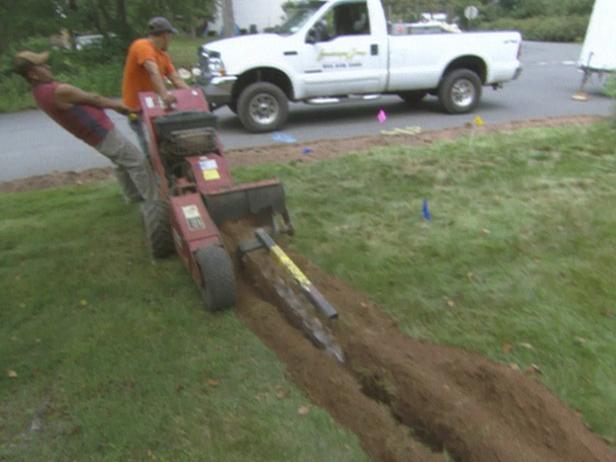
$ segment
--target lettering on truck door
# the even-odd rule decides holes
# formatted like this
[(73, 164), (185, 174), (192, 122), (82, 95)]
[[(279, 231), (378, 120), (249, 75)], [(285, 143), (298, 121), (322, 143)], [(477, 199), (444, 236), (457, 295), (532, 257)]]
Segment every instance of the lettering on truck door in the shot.
[(303, 76), (307, 97), (341, 95), (356, 93), (378, 93), (383, 91), (387, 73), (386, 45), (372, 35), (368, 7), (365, 0), (352, 0), (335, 4), (318, 19), (308, 35), (314, 43), (306, 43), (303, 49)]

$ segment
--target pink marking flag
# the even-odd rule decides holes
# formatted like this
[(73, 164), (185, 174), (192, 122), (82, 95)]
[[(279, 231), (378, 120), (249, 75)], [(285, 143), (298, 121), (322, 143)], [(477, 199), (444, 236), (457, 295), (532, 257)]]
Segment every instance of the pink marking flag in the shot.
[(377, 115), (377, 119), (381, 124), (383, 123), (387, 120), (387, 116), (384, 110), (382, 108)]

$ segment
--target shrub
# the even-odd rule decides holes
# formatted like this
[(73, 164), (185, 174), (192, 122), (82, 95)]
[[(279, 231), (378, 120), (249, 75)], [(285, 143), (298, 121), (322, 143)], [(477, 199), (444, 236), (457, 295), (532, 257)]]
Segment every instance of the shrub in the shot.
[[(79, 51), (60, 49), (52, 49), (50, 55), (50, 64), (57, 79), (77, 86), (87, 91), (91, 91), (107, 96), (118, 96), (121, 92), (121, 86), (123, 63), (125, 52), (120, 42), (112, 39), (105, 41), (101, 44), (87, 47)], [(44, 51), (50, 51), (47, 38), (33, 38), (11, 47), (0, 58), (0, 112), (9, 112), (36, 107), (30, 92), (29, 85), (19, 76), (12, 72), (12, 60), (15, 53), (21, 50)]]
[(611, 97), (615, 101), (614, 105), (613, 114), (613, 127), (616, 128), (616, 74), (612, 74), (608, 79), (605, 85), (604, 89), (606, 94)]
[[(54, 73), (58, 80), (72, 84), (85, 90), (95, 92), (107, 96), (119, 96), (121, 92), (122, 70), (122, 63), (117, 61), (113, 63), (87, 67), (80, 64), (65, 63), (62, 70)], [(0, 101), (0, 112), (11, 112), (35, 107), (29, 86), (20, 76), (11, 75), (0, 80), (0, 93), (2, 97)]]
[(11, 112), (27, 108), (31, 108), (35, 106), (34, 101), (30, 93), (28, 84), (20, 77), (16, 75), (9, 75), (11, 76), (0, 78), (0, 95), (3, 95), (0, 99), (0, 112)]
[(612, 74), (608, 79), (605, 85), (605, 91), (607, 95), (615, 99), (616, 99), (616, 74)]
[(481, 23), (480, 28), (484, 30), (518, 30), (522, 33), (524, 40), (550, 41), (553, 42), (569, 42), (582, 41), (586, 33), (589, 19), (586, 15), (569, 15), (571, 16), (539, 17), (521, 19), (507, 18), (499, 19), (494, 21)]

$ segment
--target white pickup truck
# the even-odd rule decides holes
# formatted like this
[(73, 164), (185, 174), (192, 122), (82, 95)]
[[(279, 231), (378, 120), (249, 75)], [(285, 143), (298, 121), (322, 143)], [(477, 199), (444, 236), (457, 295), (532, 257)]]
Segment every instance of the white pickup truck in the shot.
[(246, 129), (253, 132), (264, 132), (280, 129), (288, 118), (289, 101), (317, 102), (359, 95), (396, 94), (410, 104), (416, 103), (428, 94), (437, 95), (444, 110), (449, 113), (465, 113), (474, 110), (479, 103), (483, 85), (498, 88), (504, 83), (518, 77), (521, 71), (520, 54), (522, 39), (519, 32), (441, 33), (413, 35), (391, 35), (381, 0), (328, 0), (301, 3), (276, 33), (243, 36), (207, 43), (199, 48), (201, 73), (200, 82), (210, 103), (215, 107), (226, 105), (237, 114)]

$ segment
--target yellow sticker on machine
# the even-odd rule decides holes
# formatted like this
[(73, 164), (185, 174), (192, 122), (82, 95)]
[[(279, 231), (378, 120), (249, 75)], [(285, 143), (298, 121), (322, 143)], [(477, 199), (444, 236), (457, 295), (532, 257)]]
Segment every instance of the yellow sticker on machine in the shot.
[(299, 283), (306, 286), (311, 285), (311, 282), (289, 257), (286, 254), (278, 245), (274, 245), (271, 250), (277, 258), (281, 264), (287, 268), (292, 275), (297, 281)]
[(219, 169), (209, 169), (207, 170), (203, 170), (202, 172), (204, 180), (208, 181), (217, 180), (221, 178), (220, 174), (218, 170)]

